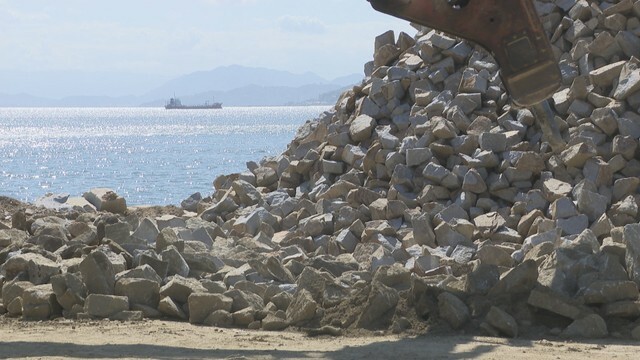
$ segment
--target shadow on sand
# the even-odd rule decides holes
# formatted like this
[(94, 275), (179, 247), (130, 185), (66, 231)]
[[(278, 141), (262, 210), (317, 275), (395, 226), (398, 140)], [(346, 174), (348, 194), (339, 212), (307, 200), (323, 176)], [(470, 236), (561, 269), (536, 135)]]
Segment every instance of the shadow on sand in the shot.
[[(396, 341), (382, 341), (360, 346), (350, 346), (334, 351), (293, 351), (282, 348), (277, 348), (270, 350), (242, 349), (215, 349), (215, 344), (211, 344), (212, 349), (199, 349), (157, 345), (108, 344), (104, 345), (86, 345), (70, 343), (30, 342), (19, 341), (13, 342), (0, 342), (0, 358), (39, 358), (43, 357), (96, 359), (101, 358), (141, 358), (164, 359), (302, 359), (310, 358), (315, 359), (437, 359), (472, 359), (491, 352), (504, 343), (479, 342), (471, 337), (453, 336), (455, 337), (430, 337), (402, 338)], [(519, 340), (507, 345), (527, 347), (531, 345), (531, 341)], [(472, 341), (475, 345), (462, 347), (458, 346)]]

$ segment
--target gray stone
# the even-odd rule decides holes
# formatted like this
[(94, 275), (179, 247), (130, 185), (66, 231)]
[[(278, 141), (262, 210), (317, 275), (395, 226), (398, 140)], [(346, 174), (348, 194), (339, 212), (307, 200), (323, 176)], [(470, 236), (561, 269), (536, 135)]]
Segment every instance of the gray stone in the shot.
[(111, 295), (114, 293), (115, 281), (115, 275), (116, 273), (113, 265), (109, 258), (103, 251), (95, 250), (88, 255), (80, 264), (79, 269), (82, 275), (83, 281), (89, 294), (98, 294)]
[(600, 316), (596, 314), (591, 314), (579, 319), (574, 320), (562, 333), (563, 336), (573, 338), (592, 338), (594, 339), (608, 337), (608, 329), (605, 320)]
[(601, 304), (614, 302), (624, 300), (637, 300), (639, 295), (638, 290), (638, 285), (632, 281), (597, 281), (590, 284), (585, 288), (581, 290), (582, 297), (584, 300), (585, 304)]
[(261, 166), (253, 171), (256, 177), (256, 182), (257, 186), (262, 187), (268, 187), (275, 184), (278, 180), (278, 176), (276, 170), (268, 166)]
[(232, 299), (233, 301), (232, 307), (230, 311), (233, 312), (239, 311), (247, 308), (251, 308), (255, 311), (262, 310), (264, 306), (264, 302), (261, 296), (251, 292), (247, 291), (243, 291), (237, 288), (236, 288), (223, 292), (225, 296)]
[(613, 191), (613, 199), (617, 201), (627, 197), (629, 195), (631, 195), (636, 192), (636, 191), (640, 185), (640, 179), (636, 177), (627, 177), (629, 178), (624, 178), (616, 180), (614, 184)]
[(591, 146), (584, 142), (583, 142), (568, 148), (561, 153), (560, 156), (566, 166), (573, 167), (581, 168), (585, 164), (587, 160), (595, 156), (597, 151)]
[(523, 294), (529, 293), (533, 289), (537, 282), (538, 276), (538, 266), (534, 260), (526, 260), (501, 276), (500, 280), (490, 291), (489, 295), (495, 297), (495, 296)]
[(554, 201), (562, 197), (564, 197), (570, 194), (572, 190), (572, 186), (569, 183), (552, 178), (544, 180), (543, 185), (543, 190), (546, 197), (548, 201)]
[(632, 136), (628, 135), (618, 135), (614, 137), (612, 149), (612, 153), (617, 155), (618, 154), (623, 155), (624, 159), (629, 160), (633, 159), (638, 148), (638, 142)]
[(131, 235), (131, 236), (139, 239), (145, 242), (150, 244), (155, 242), (157, 237), (159, 233), (158, 227), (156, 222), (148, 218), (144, 218), (140, 223), (136, 229)]
[(283, 330), (289, 326), (289, 324), (285, 318), (277, 316), (275, 314), (269, 313), (262, 321), (262, 329), (266, 331), (279, 331)]
[(67, 273), (54, 276), (50, 279), (51, 283), (52, 289), (56, 297), (57, 302), (61, 305), (64, 310), (71, 311), (75, 305), (79, 305), (83, 306), (87, 293), (87, 289), (82, 280), (80, 274), (76, 273)]
[(376, 125), (376, 121), (370, 116), (366, 115), (361, 115), (354, 119), (349, 128), (349, 133), (353, 141), (357, 143), (367, 139), (370, 137), (373, 130)]
[(99, 211), (104, 211), (121, 214), (126, 213), (127, 209), (126, 200), (122, 197), (116, 194), (113, 190), (105, 188), (95, 188), (83, 194), (83, 197)]
[(12, 316), (17, 316), (22, 314), (22, 297), (25, 291), (35, 285), (27, 281), (11, 281), (3, 284), (1, 293), (2, 297), (2, 302), (5, 306), (8, 312)]
[(250, 308), (245, 308), (245, 309), (232, 313), (233, 324), (236, 326), (245, 327), (245, 328), (255, 321), (255, 311)]
[(159, 283), (152, 280), (131, 278), (120, 278), (115, 285), (115, 295), (124, 296), (128, 298), (131, 305), (136, 304), (145, 305), (153, 308), (157, 308), (160, 298), (160, 287)]
[(611, 317), (626, 318), (635, 319), (640, 317), (640, 302), (636, 301), (620, 301), (606, 304), (601, 308), (605, 317)]
[(631, 280), (636, 282), (636, 284), (640, 285), (640, 224), (630, 224), (623, 227), (623, 240), (626, 245), (625, 263), (627, 271)]
[(584, 214), (588, 216), (590, 222), (597, 220), (598, 218), (606, 212), (607, 206), (609, 200), (606, 196), (584, 189), (580, 191), (577, 197), (577, 206), (579, 211)]
[(130, 270), (116, 274), (116, 281), (125, 278), (131, 278), (144, 279), (148, 280), (153, 281), (159, 284), (162, 282), (162, 279), (150, 265), (146, 264), (142, 264), (142, 265)]
[(172, 228), (167, 227), (167, 228), (162, 229), (159, 233), (156, 238), (155, 247), (156, 252), (160, 253), (166, 249), (170, 246), (174, 246), (180, 251), (184, 251), (184, 240), (178, 238), (176, 231)]
[(110, 316), (109, 317), (110, 320), (127, 322), (142, 321), (144, 317), (144, 315), (142, 311), (136, 310), (137, 311), (124, 310)]
[(613, 83), (614, 79), (618, 79), (623, 66), (625, 65), (626, 61), (619, 61), (614, 63), (608, 64), (590, 72), (589, 75), (592, 84), (604, 88), (610, 87)]
[(382, 322), (384, 316), (396, 308), (396, 307), (400, 298), (398, 291), (379, 282), (373, 283), (363, 310), (357, 321), (357, 326), (363, 328), (368, 328), (375, 327), (381, 320)]
[(163, 314), (171, 318), (179, 319), (184, 320), (188, 320), (188, 316), (185, 313), (171, 298), (167, 296), (161, 299), (158, 305), (158, 311)]
[(479, 144), (481, 149), (486, 151), (497, 152), (502, 152), (506, 150), (507, 143), (506, 142), (506, 135), (503, 133), (496, 133), (484, 132), (479, 137)]
[(182, 304), (187, 303), (189, 296), (193, 293), (205, 293), (207, 292), (206, 288), (195, 279), (190, 279), (179, 276), (173, 276), (169, 282), (168, 282), (160, 288), (160, 295), (163, 297), (171, 297), (175, 301)]
[(204, 319), (203, 324), (208, 326), (225, 327), (231, 327), (233, 324), (233, 315), (229, 312), (225, 310), (215, 310)]
[(631, 95), (639, 90), (640, 90), (640, 69), (638, 69), (637, 64), (632, 62), (628, 62), (622, 66), (622, 67), (618, 81), (618, 85), (615, 90), (613, 96), (617, 100), (624, 100)]
[(168, 263), (167, 275), (178, 275), (183, 277), (187, 277), (190, 271), (190, 267), (185, 260), (178, 250), (174, 246), (170, 245), (160, 254), (162, 260)]
[(518, 325), (515, 319), (510, 315), (498, 307), (492, 306), (487, 315), (485, 321), (490, 325), (495, 328), (500, 332), (508, 337), (515, 338), (518, 334)]
[(61, 308), (57, 301), (51, 285), (46, 284), (27, 288), (22, 295), (22, 315), (25, 320), (47, 320), (61, 313)]
[(453, 294), (445, 292), (438, 296), (438, 307), (440, 315), (453, 329), (459, 329), (467, 323), (471, 319), (469, 309), (465, 303)]
[(406, 166), (417, 166), (427, 162), (433, 157), (432, 151), (428, 148), (412, 148), (406, 150)]
[(582, 214), (567, 218), (562, 218), (557, 220), (557, 226), (562, 229), (562, 235), (576, 235), (581, 233), (589, 227), (589, 219), (585, 214)]
[(291, 325), (300, 325), (312, 319), (316, 316), (316, 310), (320, 307), (313, 298), (310, 292), (302, 288), (294, 297), (293, 300), (286, 310), (287, 318)]
[(414, 241), (415, 240), (418, 244), (432, 247), (436, 247), (436, 240), (433, 225), (430, 219), (429, 214), (424, 213), (412, 219)]
[(122, 311), (129, 310), (129, 302), (126, 296), (122, 296), (108, 295), (92, 293), (87, 296), (84, 307), (86, 313), (93, 317), (104, 318), (108, 318)]
[(260, 227), (261, 221), (260, 214), (258, 210), (249, 213), (244, 215), (237, 218), (233, 226), (234, 231), (240, 234), (246, 234), (251, 236), (255, 236), (258, 232)]
[(359, 239), (348, 229), (344, 229), (337, 235), (335, 240), (346, 252), (351, 253), (355, 250), (355, 248), (359, 242)]
[(188, 296), (189, 318), (189, 322), (193, 324), (202, 324), (212, 312), (219, 310), (223, 310), (230, 313), (233, 305), (233, 299), (221, 294), (197, 293), (193, 293)]
[(285, 283), (291, 283), (295, 282), (295, 278), (288, 269), (283, 266), (282, 264), (276, 257), (270, 256), (267, 260), (265, 264), (268, 272), (271, 277), (278, 281)]
[[(157, 278), (153, 277), (153, 275), (150, 275), (149, 280), (154, 278), (156, 279), (160, 278), (160, 283), (167, 275), (169, 263), (158, 258), (154, 253), (153, 256), (146, 254), (141, 254), (139, 260), (140, 266), (145, 266), (150, 267), (152, 271), (156, 274)], [(148, 278), (145, 276), (136, 276), (139, 277)]]
[(113, 224), (106, 224), (104, 230), (105, 232), (104, 237), (112, 240), (121, 245), (131, 242), (131, 237), (130, 224), (122, 222), (118, 222)]
[(554, 313), (574, 320), (580, 318), (583, 312), (579, 307), (562, 298), (558, 295), (549, 291), (544, 291), (537, 289), (533, 289), (528, 298), (527, 303), (532, 306), (549, 311)]
[(233, 199), (230, 195), (230, 189), (223, 197), (208, 208), (203, 211), (200, 215), (201, 218), (207, 221), (214, 221), (216, 217), (225, 215), (236, 210), (239, 206)]
[(479, 194), (483, 193), (487, 191), (487, 186), (484, 180), (479, 172), (475, 169), (471, 169), (465, 174), (462, 186), (462, 190), (473, 192), (471, 193)]
[(345, 163), (344, 163), (340, 161), (334, 161), (322, 159), (322, 169), (324, 173), (329, 174), (343, 174), (345, 170)]
[(225, 266), (224, 262), (219, 258), (215, 256), (210, 252), (200, 251), (196, 252), (186, 252), (183, 254), (181, 254), (188, 266), (190, 271), (197, 271), (211, 273), (216, 273)]
[(488, 244), (480, 247), (477, 252), (477, 257), (479, 261), (483, 264), (488, 265), (493, 265), (506, 267), (510, 267), (514, 265), (514, 260), (506, 250), (498, 246)]
[(550, 206), (549, 211), (552, 220), (563, 219), (574, 217), (579, 215), (577, 207), (570, 198), (564, 196), (555, 200)]
[(29, 281), (36, 285), (44, 284), (49, 282), (50, 277), (60, 273), (61, 271), (61, 265), (41, 255), (34, 253), (26, 253), (24, 254), (17, 254), (9, 258), (1, 267), (2, 271), (8, 279), (12, 279), (23, 272), (27, 274)]

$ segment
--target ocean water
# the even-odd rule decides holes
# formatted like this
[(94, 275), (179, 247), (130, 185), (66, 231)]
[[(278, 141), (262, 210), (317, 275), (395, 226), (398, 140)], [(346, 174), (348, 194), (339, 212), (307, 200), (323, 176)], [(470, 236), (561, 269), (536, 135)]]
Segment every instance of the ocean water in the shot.
[(126, 199), (129, 205), (176, 205), (196, 191), (206, 196), (213, 192), (212, 182), (218, 175), (246, 171), (246, 161), (258, 161), (265, 157), (282, 153), (293, 138), (298, 128), (308, 120), (316, 118), (331, 107), (325, 106), (304, 107), (234, 107), (217, 110), (166, 110), (162, 108), (0, 108), (0, 195), (31, 202), (48, 193), (78, 196), (95, 187), (111, 188)]

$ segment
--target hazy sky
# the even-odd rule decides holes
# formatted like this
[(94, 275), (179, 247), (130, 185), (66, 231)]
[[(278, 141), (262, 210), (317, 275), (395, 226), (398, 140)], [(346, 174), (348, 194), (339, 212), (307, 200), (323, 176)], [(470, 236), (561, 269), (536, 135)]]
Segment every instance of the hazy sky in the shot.
[(0, 0), (0, 71), (39, 71), (64, 70), (133, 72), (174, 76), (231, 64), (271, 68), (299, 73), (311, 71), (327, 78), (362, 72), (363, 64), (372, 58), (374, 37), (387, 30), (404, 31), (414, 36), (415, 31), (404, 21), (376, 12), (366, 0), (196, 0)]

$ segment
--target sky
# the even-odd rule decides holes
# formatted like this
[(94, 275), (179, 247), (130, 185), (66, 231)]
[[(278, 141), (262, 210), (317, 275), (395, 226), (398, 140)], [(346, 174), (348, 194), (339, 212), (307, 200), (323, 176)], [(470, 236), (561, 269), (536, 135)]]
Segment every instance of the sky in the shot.
[(414, 35), (415, 31), (407, 22), (376, 12), (366, 0), (172, 0), (0, 0), (0, 71), (28, 72), (51, 71), (113, 72), (159, 75), (171, 77), (233, 64), (289, 71), (295, 73), (313, 72), (328, 79), (355, 73), (362, 73), (364, 63), (372, 59), (374, 37), (388, 30), (401, 31)]

